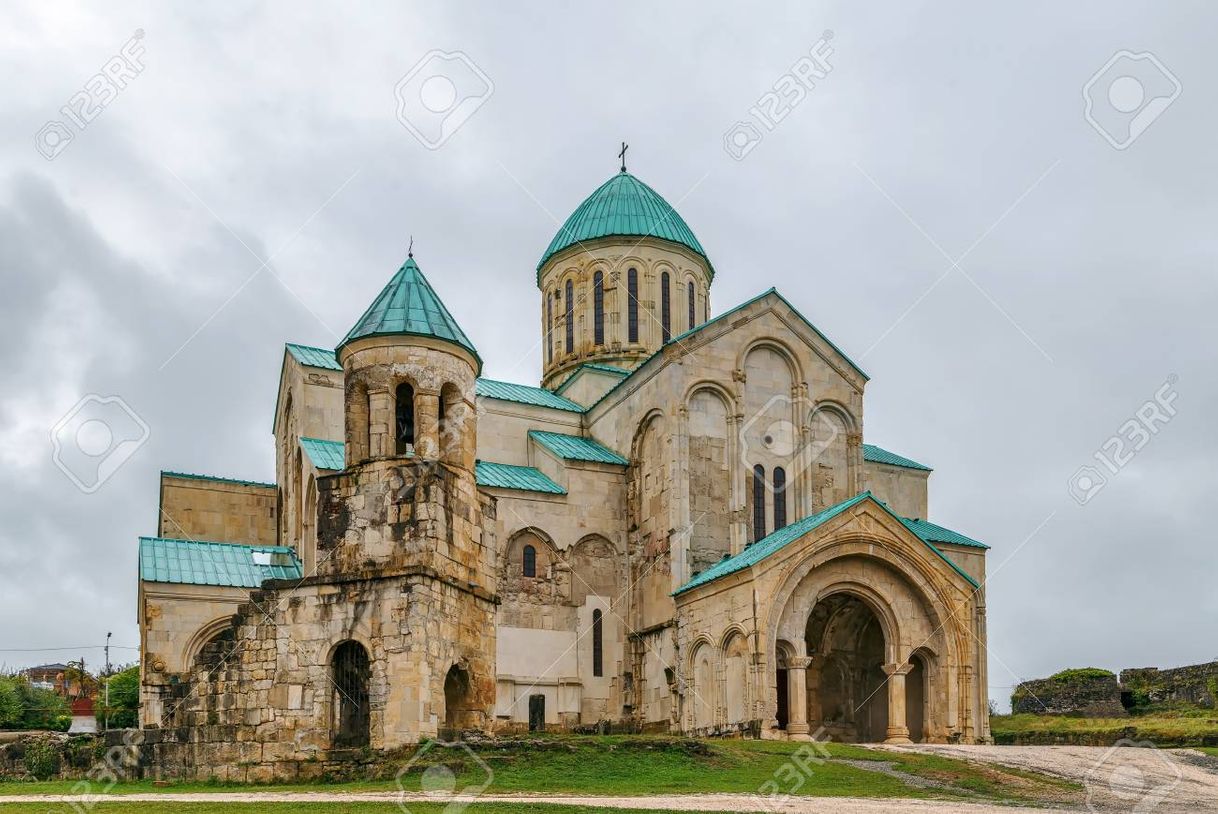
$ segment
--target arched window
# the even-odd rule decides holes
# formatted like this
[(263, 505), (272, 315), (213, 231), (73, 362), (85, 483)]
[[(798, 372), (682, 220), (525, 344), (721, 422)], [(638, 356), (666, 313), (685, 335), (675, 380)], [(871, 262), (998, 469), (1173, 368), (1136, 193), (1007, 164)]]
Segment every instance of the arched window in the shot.
[(628, 311), (628, 342), (635, 343), (639, 341), (638, 307), (638, 271), (634, 268), (629, 268), (628, 273), (627, 287)]
[(603, 615), (600, 609), (594, 609), (592, 617), (592, 658), (593, 676), (598, 677), (603, 676)]
[(787, 515), (786, 474), (782, 467), (775, 467), (773, 475), (774, 506), (773, 510), (774, 516), (774, 531), (778, 530), (787, 526)]
[(546, 332), (545, 339), (547, 350), (547, 362), (553, 362), (553, 306), (554, 292), (551, 292), (546, 298)]
[(369, 745), (370, 716), (369, 687), (370, 668), (368, 653), (360, 643), (348, 640), (337, 646), (332, 659), (332, 680), (333, 740), (336, 747), (358, 748)]
[(687, 283), (687, 303), (688, 327), (691, 331), (695, 326), (696, 319), (695, 316), (695, 307), (696, 303), (695, 296), (695, 284), (691, 281)]
[(604, 298), (603, 275), (601, 271), (597, 271), (594, 276), (594, 344), (603, 345), (605, 341), (604, 324)]
[(661, 276), (661, 319), (662, 341), (667, 342), (671, 337), (671, 302), (670, 279), (668, 272), (664, 272)]
[(397, 386), (395, 393), (395, 415), (396, 454), (401, 455), (412, 454), (415, 441), (415, 416), (414, 393), (413, 387), (406, 381)]
[(754, 542), (761, 540), (766, 536), (765, 507), (765, 493), (766, 489), (765, 478), (765, 468), (758, 463), (754, 468), (753, 473), (753, 534)]
[(522, 554), (522, 574), (526, 577), (536, 577), (536, 549), (531, 545), (525, 545)]
[(565, 310), (565, 319), (566, 323), (565, 327), (566, 353), (572, 353), (574, 349), (574, 307), (573, 284), (573, 280), (567, 280), (565, 287), (565, 297), (566, 301)]

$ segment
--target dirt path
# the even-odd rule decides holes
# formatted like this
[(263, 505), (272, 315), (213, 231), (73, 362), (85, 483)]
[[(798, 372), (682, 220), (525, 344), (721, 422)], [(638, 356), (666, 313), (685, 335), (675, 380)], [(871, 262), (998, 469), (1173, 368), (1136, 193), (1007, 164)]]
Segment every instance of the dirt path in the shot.
[[(791, 797), (781, 801), (767, 799), (757, 795), (737, 794), (619, 797), (577, 796), (501, 795), (428, 797), (421, 794), (402, 795), (397, 793), (258, 792), (254, 793), (147, 793), (107, 796), (105, 800), (137, 802), (224, 802), (285, 803), (405, 802), (407, 811), (412, 802), (441, 802), (516, 803), (533, 805), (540, 809), (546, 805), (590, 806), (626, 809), (661, 809), (675, 811), (725, 812), (764, 812), (770, 814), (898, 814), (905, 812), (925, 814), (1018, 814), (1025, 812), (1044, 814), (1044, 809), (924, 800), (878, 799), (819, 797)], [(5, 803), (15, 802), (62, 803), (86, 803), (92, 800), (66, 795), (15, 795), (0, 797), (0, 814)]]
[(1218, 760), (1196, 751), (1129, 747), (1035, 746), (981, 746), (918, 745), (907, 747), (884, 747), (895, 750), (912, 750), (958, 759), (990, 763), (1047, 774), (1083, 784), (1089, 806), (1097, 811), (1130, 812), (1194, 813), (1218, 811)]

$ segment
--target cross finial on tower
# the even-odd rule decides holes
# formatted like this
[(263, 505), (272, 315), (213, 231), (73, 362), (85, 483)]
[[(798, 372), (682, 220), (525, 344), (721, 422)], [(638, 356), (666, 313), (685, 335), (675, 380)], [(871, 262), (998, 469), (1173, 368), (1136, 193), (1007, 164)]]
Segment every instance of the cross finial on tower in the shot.
[(626, 155), (629, 145), (623, 141), (619, 157), (621, 160), (621, 172), (623, 173), (627, 172), (626, 163)]
[(413, 237), (411, 234), (408, 249), (408, 259), (413, 257)]

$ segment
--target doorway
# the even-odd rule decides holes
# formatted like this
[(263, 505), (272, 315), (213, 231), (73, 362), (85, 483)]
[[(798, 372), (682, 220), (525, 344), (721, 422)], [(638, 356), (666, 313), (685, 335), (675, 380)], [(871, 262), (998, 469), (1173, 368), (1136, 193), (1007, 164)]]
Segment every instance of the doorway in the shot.
[(545, 694), (535, 694), (529, 696), (529, 732), (545, 732)]

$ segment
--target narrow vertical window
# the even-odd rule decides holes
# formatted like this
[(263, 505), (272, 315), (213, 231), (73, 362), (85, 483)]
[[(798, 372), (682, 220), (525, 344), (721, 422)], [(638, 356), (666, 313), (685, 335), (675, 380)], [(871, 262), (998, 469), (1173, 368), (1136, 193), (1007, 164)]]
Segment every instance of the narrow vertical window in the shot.
[(531, 545), (525, 545), (523, 549), (522, 560), (522, 574), (526, 577), (536, 577), (536, 549)]
[(604, 331), (604, 296), (603, 275), (601, 271), (597, 271), (594, 276), (594, 343), (599, 346), (604, 344), (605, 340)]
[(765, 507), (765, 496), (766, 488), (764, 467), (759, 464), (754, 467), (753, 474), (753, 534), (754, 542), (761, 540), (766, 536)]
[(565, 288), (565, 324), (566, 353), (572, 353), (574, 349), (574, 308), (573, 281), (567, 280)]
[(592, 646), (593, 676), (598, 677), (603, 676), (603, 615), (600, 609), (593, 610), (592, 633)]
[(668, 272), (664, 272), (661, 276), (661, 319), (662, 341), (667, 342), (671, 337), (671, 301), (670, 280)]
[(687, 283), (687, 303), (688, 327), (691, 331), (695, 326), (696, 321), (695, 312), (696, 303), (695, 296), (695, 287), (693, 281)]
[(628, 271), (628, 283), (627, 287), (628, 299), (628, 341), (636, 344), (639, 340), (638, 311), (638, 271), (631, 267)]
[(774, 506), (773, 510), (774, 516), (774, 527), (775, 531), (785, 527), (787, 523), (786, 473), (782, 467), (775, 467), (773, 475)]
[(396, 455), (404, 455), (412, 453), (415, 440), (415, 419), (414, 396), (413, 388), (409, 383), (403, 382), (397, 386), (395, 393), (395, 421)]
[(546, 298), (546, 333), (545, 338), (547, 350), (547, 362), (553, 362), (553, 302), (554, 294), (552, 291)]

